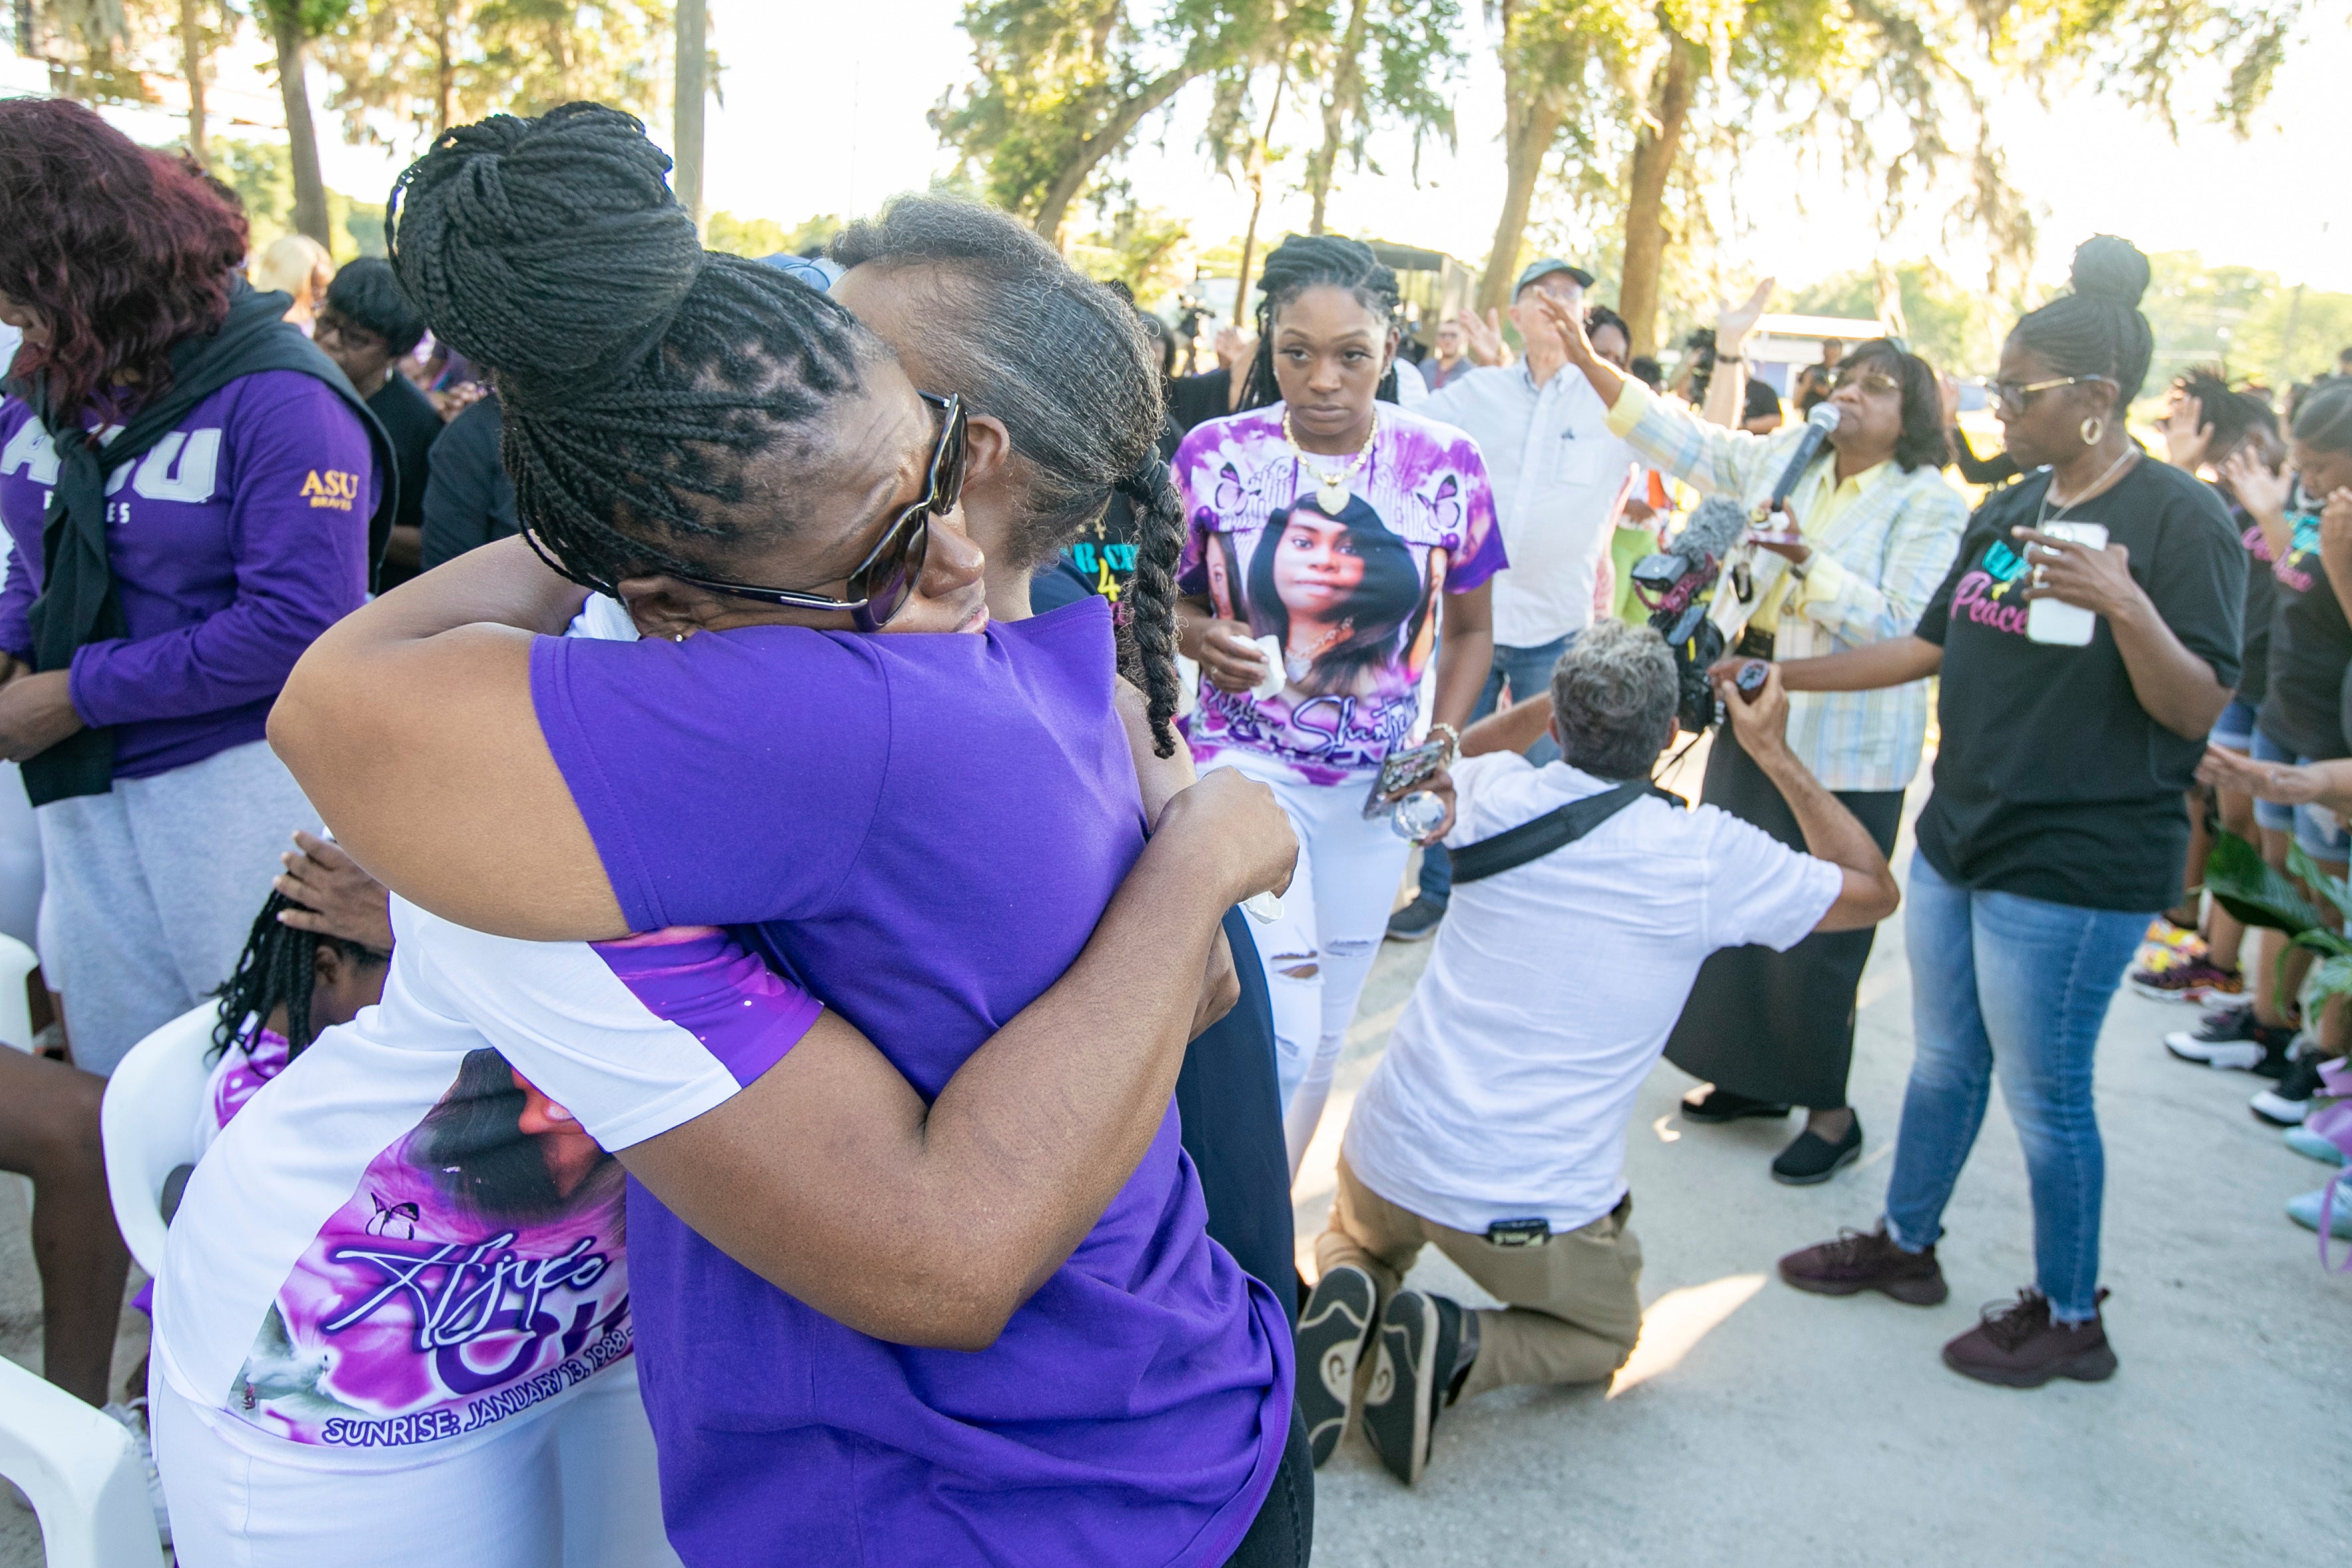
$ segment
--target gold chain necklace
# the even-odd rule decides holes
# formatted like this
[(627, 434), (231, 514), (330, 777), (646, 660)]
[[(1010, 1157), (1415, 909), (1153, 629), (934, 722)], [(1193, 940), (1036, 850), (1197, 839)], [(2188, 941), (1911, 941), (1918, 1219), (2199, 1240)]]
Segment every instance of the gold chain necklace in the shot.
[(1321, 472), (1310, 460), (1310, 455), (1299, 446), (1292, 433), (1290, 411), (1286, 403), (1282, 424), (1283, 434), (1301, 469), (1315, 482), (1317, 504), (1327, 517), (1337, 518), (1344, 509), (1350, 494), (1349, 481), (1369, 464), (1379, 428), (1376, 407), (1361, 448), (1348, 465), (1336, 472)]

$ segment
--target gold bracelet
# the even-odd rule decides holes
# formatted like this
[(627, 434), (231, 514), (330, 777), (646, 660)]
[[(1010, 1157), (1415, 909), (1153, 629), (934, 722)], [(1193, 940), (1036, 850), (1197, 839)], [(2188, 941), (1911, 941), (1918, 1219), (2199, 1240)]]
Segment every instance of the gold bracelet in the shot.
[(1458, 754), (1461, 741), (1460, 732), (1454, 725), (1441, 721), (1433, 724), (1429, 732), (1429, 738), (1438, 739), (1440, 730), (1444, 733), (1449, 756)]

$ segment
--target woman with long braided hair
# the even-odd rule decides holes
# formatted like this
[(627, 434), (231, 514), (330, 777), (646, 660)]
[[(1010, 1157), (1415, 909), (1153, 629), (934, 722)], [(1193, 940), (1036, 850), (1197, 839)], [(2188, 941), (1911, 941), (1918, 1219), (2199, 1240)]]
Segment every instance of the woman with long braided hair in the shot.
[(348, 938), (299, 928), (280, 919), (287, 911), (303, 909), (281, 893), (272, 892), (257, 917), (229, 979), (222, 987), (211, 1054), (215, 1065), (208, 1097), (216, 1127), (224, 1127), (260, 1087), (302, 1054), (322, 1030), (350, 1021), (361, 1008), (379, 1001), (390, 955)]
[(1421, 721), (1421, 678), (1435, 654), (1430, 735), (1450, 752), (1486, 682), (1492, 656), (1490, 579), (1507, 564), (1484, 459), (1465, 433), (1378, 401), (1394, 377), (1396, 278), (1361, 241), (1292, 235), (1265, 257), (1258, 349), (1242, 413), (1195, 427), (1172, 464), (1190, 521), (1178, 610), (1183, 650), (1202, 666), (1198, 705), (1186, 725), (1196, 758), (1231, 766), (1274, 787), (1301, 841), (1301, 882), (1259, 942), (1269, 971), (1289, 1162), (1295, 1173), (1319, 1120), (1341, 1044), (1385, 928), (1410, 846), (1367, 799), (1386, 757), (1407, 747)]
[[(159, 1311), (159, 1340), (181, 1364), (163, 1421), (190, 1448), (210, 1390), (233, 1389), (224, 1418), (321, 1443), (403, 1448), (402, 1490), (509, 1543), (552, 1528), (581, 1561), (641, 1561), (562, 1521), (587, 1497), (510, 1471), (640, 1354), (675, 1547), (688, 1562), (908, 1560), (1302, 1562), (1307, 1484), (1281, 1308), (1209, 1239), (1168, 1102), (1227, 904), (1283, 879), (1288, 832), (1268, 797), (1229, 776), (1181, 790), (1142, 714), (1131, 735), (1114, 712), (1111, 628), (1101, 606), (996, 626), (961, 510), (961, 486), (1007, 460), (1003, 423), (918, 391), (883, 345), (836, 304), (770, 269), (702, 252), (637, 121), (592, 105), (455, 131), (403, 178), (389, 234), (394, 268), (437, 332), (494, 377), (526, 538), (480, 549), (381, 598), (316, 650), (273, 716), (273, 735), (354, 856), (392, 887), (398, 946), (384, 1003), (303, 1055), (232, 1127), (191, 1182)], [(488, 1083), (487, 1048), (633, 1175), (625, 1228), (595, 1207), (570, 1213), (571, 1249), (544, 1250), (557, 1220), (440, 1204), (405, 1179), (349, 1210), (375, 1228), (330, 1256), (466, 1256), (533, 1288), (464, 1322), (395, 1396), (327, 1368), (346, 1406), (332, 1432), (232, 1346), (259, 1301), (283, 1305), (267, 1370), (309, 1368), (331, 1325), (365, 1316), (384, 1364), (417, 1342), (413, 1301), (304, 1265), (282, 1291), (283, 1240), (232, 1257), (219, 1239), (297, 1114), (401, 1088), (396, 1149), (443, 1148), (439, 1098)], [(585, 582), (620, 601), (639, 642), (563, 638)], [(490, 1469), (514, 1521), (482, 1515)], [(189, 1278), (209, 1279), (206, 1302), (171, 1296)], [(335, 1169), (365, 1196), (378, 1170)]]

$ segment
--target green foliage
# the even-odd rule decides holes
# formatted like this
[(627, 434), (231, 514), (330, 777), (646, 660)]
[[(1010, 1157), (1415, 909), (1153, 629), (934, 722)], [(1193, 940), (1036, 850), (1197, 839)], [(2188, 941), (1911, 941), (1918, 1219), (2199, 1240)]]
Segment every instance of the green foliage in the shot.
[(2333, 371), (2336, 350), (2352, 342), (2352, 296), (2287, 287), (2273, 274), (2240, 267), (2208, 267), (2197, 253), (2161, 253), (2151, 257), (2152, 283), (2142, 303), (2157, 340), (2151, 386), (2200, 364), (2222, 364), (2232, 378), (2257, 378), (2278, 389)]
[(942, 141), (983, 172), (981, 187), (989, 201), (1034, 221), (1044, 233), (1055, 234), (1089, 174), (1126, 146), (1144, 120), (1189, 81), (1270, 57), (1270, 44), (1290, 37), (1291, 16), (1282, 0), (1163, 0), (1152, 15), (1136, 15), (1130, 5), (1145, 0), (966, 0), (962, 14), (978, 79), (944, 99), (929, 115)]
[(1097, 226), (1068, 246), (1069, 259), (1079, 270), (1100, 281), (1119, 281), (1129, 287), (1139, 308), (1148, 311), (1158, 308), (1185, 279), (1178, 266), (1189, 239), (1189, 225), (1182, 220), (1156, 209), (1139, 206), (1122, 182), (1094, 204)]
[[(236, 192), (247, 215), (253, 250), (257, 252), (293, 229), (293, 186), (291, 153), (284, 142), (263, 142), (239, 139), (214, 141), (211, 150), (211, 170)], [(329, 249), (339, 265), (360, 256), (384, 255), (383, 208), (329, 189), (327, 196), (332, 240)]]
[[(1937, 369), (1963, 375), (1990, 373), (1997, 361), (2000, 338), (2010, 323), (1999, 301), (1987, 301), (1980, 293), (1961, 287), (1930, 261), (1923, 259), (1894, 267), (1908, 345)], [(1870, 268), (1840, 274), (1795, 293), (1775, 308), (1799, 313), (1869, 319), (1877, 316), (1877, 279)]]
[(711, 214), (706, 223), (705, 245), (708, 249), (757, 258), (786, 252), (798, 255), (813, 246), (825, 246), (845, 225), (834, 214), (813, 216), (790, 230), (770, 218), (740, 216), (730, 211)]
[(592, 99), (646, 116), (658, 102), (664, 43), (673, 26), (668, 0), (346, 0), (332, 26), (318, 30), (312, 54), (334, 84), (328, 106), (341, 116), (347, 139), (383, 145), (415, 146), (444, 129), (497, 112), (532, 115), (573, 99)]
[(2218, 832), (2206, 863), (2204, 887), (2229, 913), (2250, 927), (2279, 930), (2297, 938), (2315, 931), (2325, 931), (2320, 915), (2291, 877), (2266, 863), (2258, 849), (2245, 840), (2225, 831)]

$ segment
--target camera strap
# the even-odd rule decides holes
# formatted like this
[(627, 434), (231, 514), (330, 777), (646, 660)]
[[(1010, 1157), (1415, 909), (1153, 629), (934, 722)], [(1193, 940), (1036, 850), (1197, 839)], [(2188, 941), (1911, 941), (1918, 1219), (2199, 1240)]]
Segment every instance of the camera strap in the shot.
[(1486, 878), (1547, 855), (1583, 837), (1646, 794), (1683, 807), (1683, 800), (1643, 779), (1628, 780), (1612, 789), (1575, 801), (1498, 834), (1451, 852), (1453, 883), (1456, 885)]

